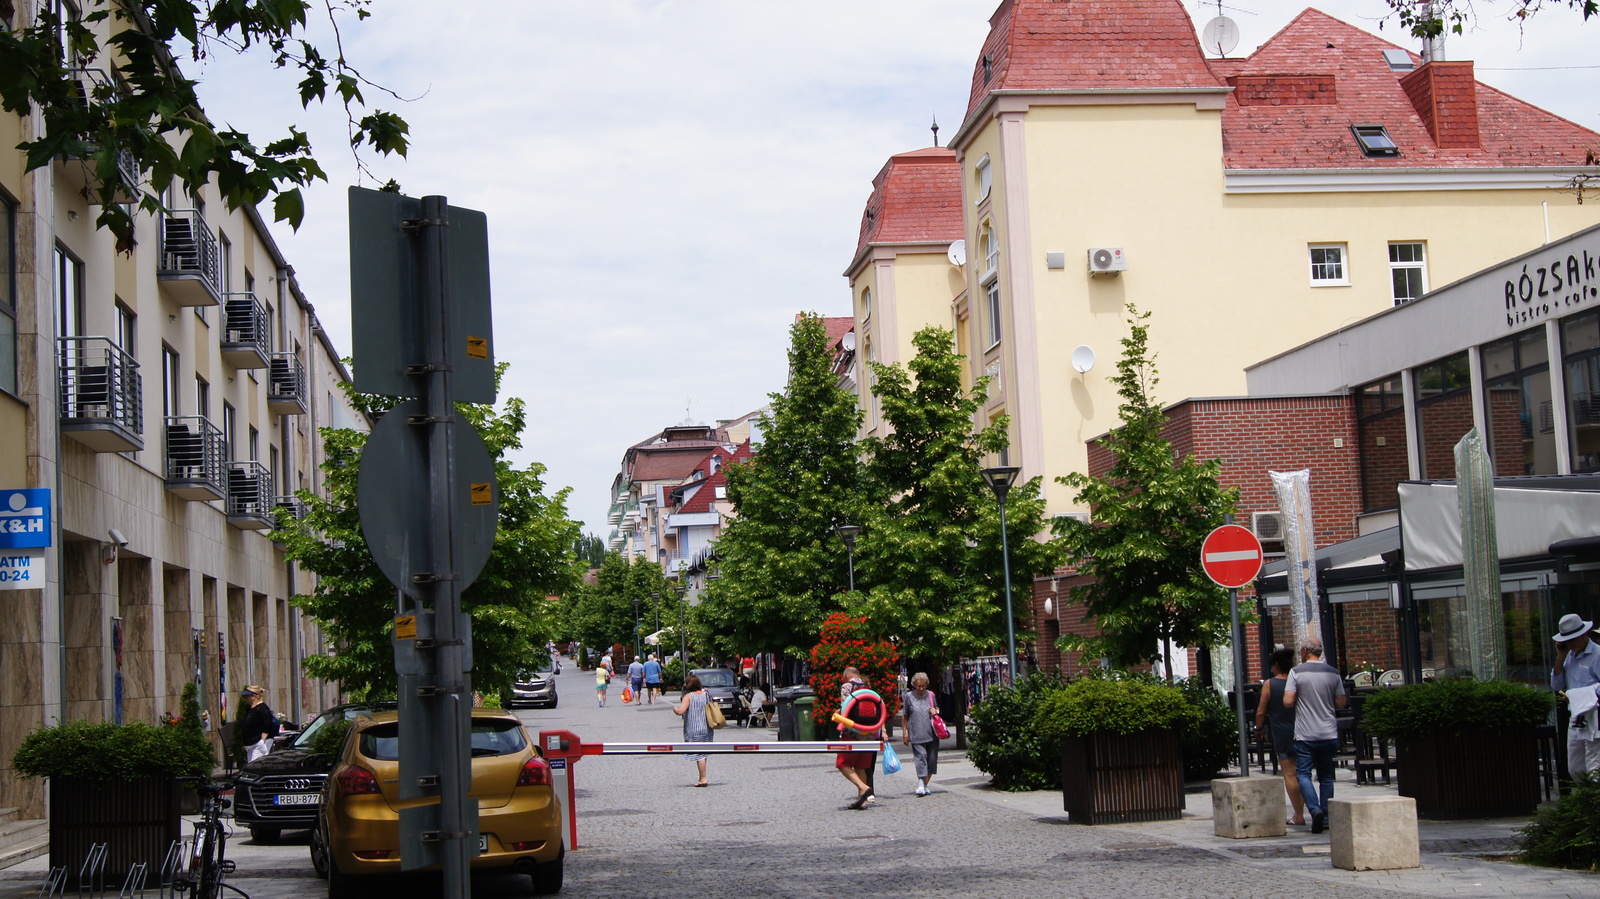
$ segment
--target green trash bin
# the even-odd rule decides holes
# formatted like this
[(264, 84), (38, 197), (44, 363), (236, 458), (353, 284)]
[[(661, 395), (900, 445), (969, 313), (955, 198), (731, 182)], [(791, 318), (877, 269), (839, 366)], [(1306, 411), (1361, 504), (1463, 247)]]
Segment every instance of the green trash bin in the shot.
[(796, 740), (805, 742), (818, 740), (817, 730), (813, 717), (813, 709), (816, 697), (812, 695), (802, 695), (794, 698), (793, 703), (795, 708), (796, 724)]

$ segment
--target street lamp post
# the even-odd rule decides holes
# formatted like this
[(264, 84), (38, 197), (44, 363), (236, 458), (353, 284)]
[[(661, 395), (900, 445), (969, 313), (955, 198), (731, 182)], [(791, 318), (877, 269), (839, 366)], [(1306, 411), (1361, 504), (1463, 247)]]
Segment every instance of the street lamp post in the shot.
[(854, 593), (855, 587), (853, 569), (853, 549), (856, 538), (863, 530), (862, 526), (842, 524), (834, 527), (847, 549), (848, 582), (850, 592)]
[(1020, 471), (1018, 466), (997, 466), (981, 470), (982, 478), (996, 496), (999, 508), (1001, 531), (1001, 542), (1005, 588), (1005, 602), (1009, 675), (1014, 684), (1018, 671), (1012, 592), (1009, 565), (1009, 547), (1007, 535), (1006, 498)]
[(679, 586), (676, 590), (679, 605), (680, 619), (679, 631), (680, 637), (680, 654), (679, 658), (682, 669), (682, 676), (681, 683), (685, 690), (688, 673), (688, 665), (686, 651), (685, 611), (687, 587)]
[(640, 611), (641, 600), (636, 596), (632, 600), (635, 613), (635, 626), (633, 635), (635, 639), (634, 644), (634, 654), (635, 658), (642, 658), (641, 644)]

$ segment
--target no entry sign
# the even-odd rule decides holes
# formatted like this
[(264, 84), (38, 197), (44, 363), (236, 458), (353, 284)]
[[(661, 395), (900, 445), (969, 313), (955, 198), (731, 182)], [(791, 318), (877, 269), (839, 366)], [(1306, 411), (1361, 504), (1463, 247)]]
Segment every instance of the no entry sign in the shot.
[(1259, 573), (1263, 560), (1261, 545), (1253, 533), (1246, 528), (1236, 525), (1224, 525), (1212, 531), (1203, 542), (1201, 556), (1202, 565), (1206, 575), (1218, 585), (1232, 589), (1241, 587), (1251, 582)]

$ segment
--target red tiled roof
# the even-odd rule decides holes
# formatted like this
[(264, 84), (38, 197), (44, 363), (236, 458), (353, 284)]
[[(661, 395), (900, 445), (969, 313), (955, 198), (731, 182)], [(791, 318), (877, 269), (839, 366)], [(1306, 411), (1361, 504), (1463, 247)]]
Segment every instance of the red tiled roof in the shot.
[[(716, 499), (716, 487), (726, 485), (726, 466), (735, 461), (749, 458), (753, 455), (749, 441), (745, 441), (730, 454), (722, 451), (723, 459), (717, 471), (701, 482), (694, 494), (677, 509), (676, 513), (687, 514), (710, 512)], [(716, 454), (707, 454), (698, 468), (709, 469), (711, 456)]]
[(893, 155), (873, 179), (874, 188), (863, 213), (856, 252), (857, 259), (869, 244), (929, 241), (954, 241), (962, 238), (961, 168), (954, 151), (947, 148), (932, 147)]
[(991, 18), (991, 30), (975, 67), (967, 115), (969, 119), (991, 90), (1128, 89), (1215, 87), (1221, 86), (1208, 67), (1190, 18), (1177, 0), (1004, 0)]
[(696, 441), (696, 445), (686, 445), (674, 444), (641, 448), (635, 460), (632, 472), (632, 481), (679, 480), (688, 478), (702, 460), (708, 457), (708, 445)]
[(841, 338), (854, 329), (854, 318), (849, 316), (842, 317), (824, 317), (823, 321), (826, 329), (827, 345), (831, 348), (836, 346)]
[[(1382, 54), (1396, 45), (1314, 9), (1307, 9), (1245, 60), (1212, 60), (1215, 72), (1236, 87), (1223, 112), (1224, 163), (1231, 169), (1409, 168), (1582, 165), (1587, 149), (1600, 146), (1599, 134), (1473, 80), (1469, 62), (1441, 63), (1408, 73), (1392, 71)], [(1372, 158), (1365, 156), (1349, 131), (1352, 124), (1382, 124), (1400, 149), (1398, 157)], [(1475, 97), (1476, 134), (1471, 136)]]

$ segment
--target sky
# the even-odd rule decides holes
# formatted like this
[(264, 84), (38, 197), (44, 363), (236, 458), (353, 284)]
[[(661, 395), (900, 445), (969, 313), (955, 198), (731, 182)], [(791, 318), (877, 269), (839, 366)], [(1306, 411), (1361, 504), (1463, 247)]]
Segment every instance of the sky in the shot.
[[(308, 131), (329, 180), (306, 191), (306, 219), (297, 232), (279, 222), (273, 233), (337, 348), (351, 351), (346, 187), (396, 180), (410, 196), (438, 195), (488, 215), (496, 359), (511, 363), (502, 395), (526, 400), (528, 420), (518, 464), (543, 463), (550, 491), (569, 486), (568, 513), (604, 539), (611, 484), (627, 447), (685, 419), (709, 424), (757, 410), (785, 383), (789, 326), (798, 312), (848, 315), (851, 295), (842, 273), (852, 255), (871, 180), (890, 155), (931, 145), (935, 116), (943, 143), (961, 125), (974, 66), (998, 0), (436, 0), (378, 0), (367, 20), (343, 19), (342, 47), (364, 76), (403, 99), (366, 89), (368, 100), (409, 120), (412, 145), (406, 159), (367, 157), (363, 173), (348, 150), (342, 108), (300, 108), (290, 72), (272, 70), (259, 55), (219, 55), (185, 68), (199, 78), (209, 115), (266, 143), (292, 126)], [(1600, 29), (1564, 7), (1547, 9), (1520, 29), (1500, 12), (1510, 3), (1478, 0), (1478, 28), (1446, 43), (1446, 59), (1475, 61), (1479, 80), (1600, 131), (1600, 68), (1592, 51)], [(1280, 0), (1234, 0), (1221, 4), (1242, 35), (1233, 56), (1247, 55), (1305, 7)], [(1326, 0), (1315, 7), (1415, 50), (1393, 21), (1379, 31), (1385, 0)], [(1198, 29), (1217, 14), (1217, 2), (1184, 1)]]

